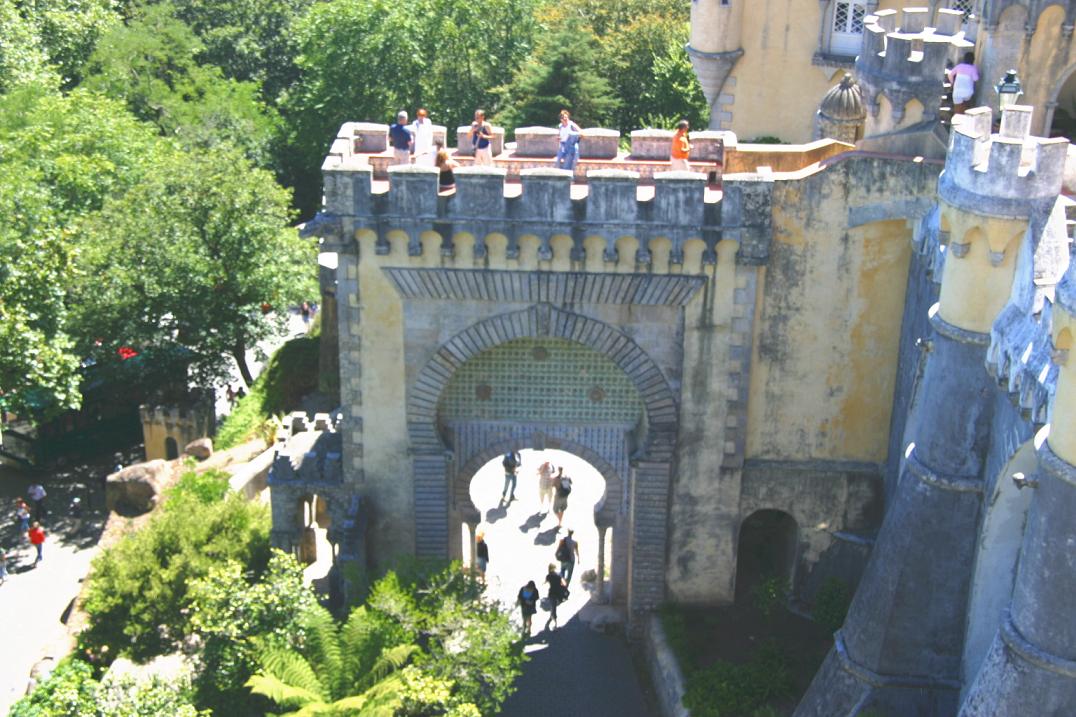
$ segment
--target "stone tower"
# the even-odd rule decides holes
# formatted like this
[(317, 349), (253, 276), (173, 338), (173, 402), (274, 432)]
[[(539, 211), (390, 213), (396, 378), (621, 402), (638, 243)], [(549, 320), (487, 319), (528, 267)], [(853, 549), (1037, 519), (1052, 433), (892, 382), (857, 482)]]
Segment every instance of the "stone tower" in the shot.
[[(1030, 240), (1029, 226), (1043, 226), (1060, 190), (1068, 142), (1029, 138), (1031, 107), (1006, 109), (999, 134), (991, 135), (991, 111), (987, 108), (972, 109), (952, 132), (948, 157), (938, 185), (939, 230), (948, 238), (939, 302), (929, 311), (934, 335), (923, 344), (928, 353), (917, 395), (906, 424), (900, 482), (843, 628), (835, 635), (835, 645), (798, 708), (797, 717), (855, 714), (857, 709), (876, 705), (888, 714), (949, 715), (956, 713), (962, 680), (961, 667), (969, 589), (983, 499), (985, 459), (994, 407), (994, 382), (984, 367), (994, 319), (1010, 299), (1021, 245)], [(1071, 643), (1059, 650), (1071, 656)]]
[(1048, 439), (1038, 449), (1039, 473), (1028, 485), (1034, 488), (1012, 601), (960, 713), (961, 717), (986, 717), (996, 715), (1069, 715), (1076, 702), (1076, 623), (1072, 619), (1073, 597), (1076, 593), (1076, 573), (1073, 569), (1073, 546), (1076, 542), (1076, 480), (1076, 360), (1069, 357), (1076, 328), (1076, 264), (1072, 264), (1057, 289), (1052, 317), (1053, 361), (1059, 368)]
[(845, 74), (840, 83), (832, 88), (824, 97), (816, 114), (816, 139), (831, 138), (847, 143), (853, 144), (862, 137), (866, 112), (863, 106), (861, 92), (853, 77), (849, 74)]
[(732, 119), (727, 116), (722, 117), (721, 102), (722, 90), (731, 70), (743, 53), (741, 42), (741, 28), (744, 2), (739, 1), (730, 3), (725, 0), (692, 0), (690, 41), (686, 48), (711, 111), (710, 129), (723, 129), (722, 121)]
[[(855, 71), (867, 112), (864, 137), (868, 139), (884, 137), (890, 151), (940, 157), (944, 153), (945, 139), (930, 140), (930, 136), (938, 130), (939, 111), (942, 100), (946, 61), (974, 46), (959, 35), (962, 13), (945, 9), (939, 10), (934, 27), (930, 26), (930, 11), (926, 8), (905, 8), (899, 14), (894, 10), (883, 10), (865, 18), (862, 49), (857, 59)], [(902, 146), (894, 147), (895, 135), (905, 135)]]

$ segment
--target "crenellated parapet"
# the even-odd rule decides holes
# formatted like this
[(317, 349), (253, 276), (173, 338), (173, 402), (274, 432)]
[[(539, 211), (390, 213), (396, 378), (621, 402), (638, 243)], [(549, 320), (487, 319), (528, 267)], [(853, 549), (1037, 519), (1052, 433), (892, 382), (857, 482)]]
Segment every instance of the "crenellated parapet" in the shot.
[(771, 176), (764, 174), (729, 175), (723, 182), (724, 201), (708, 189), (707, 175), (691, 172), (657, 172), (651, 182), (643, 183), (638, 173), (624, 170), (598, 170), (587, 173), (587, 186), (573, 185), (571, 171), (552, 169), (523, 170), (519, 183), (507, 182), (507, 170), (497, 167), (462, 167), (456, 170), (455, 193), (438, 193), (438, 171), (418, 166), (391, 167), (387, 192), (374, 192), (373, 169), (343, 157), (325, 165), (325, 214), (340, 219), (345, 237), (366, 229), (377, 235), (376, 254), (395, 254), (394, 244), (402, 240), (401, 254), (423, 263), (463, 268), (502, 267), (509, 261), (521, 268), (606, 269), (661, 272), (700, 271), (703, 264), (716, 262), (715, 244), (722, 238), (731, 238), (753, 246), (742, 253), (753, 261), (765, 256), (771, 230)]
[(939, 197), (952, 206), (980, 214), (998, 217), (1029, 218), (1034, 214), (1049, 211), (1061, 190), (1069, 142), (1063, 138), (1029, 137), (1033, 108), (1026, 106), (1011, 106), (1004, 111), (999, 132), (992, 135), (992, 111), (987, 106), (969, 110), (960, 122), (954, 122), (945, 168), (939, 180)]
[[(1049, 256), (1068, 253), (1057, 242), (1066, 242), (1063, 220), (1050, 222), (1061, 188), (1068, 141), (1029, 137), (1031, 107), (1016, 106), (1005, 109), (999, 133), (991, 135), (991, 112), (988, 107), (971, 109), (953, 129), (945, 168), (939, 178), (939, 229), (947, 247), (939, 310), (942, 318), (958, 327), (983, 334), (989, 333), (997, 317), (1011, 300), (1013, 289), (1030, 286), (1033, 272), (1049, 272)], [(1026, 312), (1030, 309), (1031, 295), (1016, 303)]]
[[(975, 46), (964, 39), (961, 32), (962, 13), (942, 8), (932, 24), (928, 8), (906, 8), (899, 13), (895, 10), (882, 10), (865, 18), (862, 49), (856, 61), (856, 75), (868, 113), (865, 135), (870, 136), (937, 119), (942, 98), (946, 61)], [(922, 113), (908, 113), (909, 103), (918, 102)], [(880, 112), (882, 97), (887, 100), (891, 112), (884, 114)]]

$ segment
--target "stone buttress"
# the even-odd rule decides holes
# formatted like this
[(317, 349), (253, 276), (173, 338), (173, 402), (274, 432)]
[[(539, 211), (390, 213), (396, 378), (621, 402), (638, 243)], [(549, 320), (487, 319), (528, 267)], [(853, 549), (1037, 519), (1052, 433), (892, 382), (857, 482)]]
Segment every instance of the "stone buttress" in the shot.
[(952, 715), (957, 711), (968, 596), (982, 503), (984, 455), (988, 445), (995, 384), (985, 367), (992, 323), (1010, 298), (1018, 253), (1031, 223), (1050, 211), (1060, 189), (1067, 142), (1029, 138), (1030, 108), (1018, 107), (1005, 111), (999, 135), (990, 135), (991, 117), (989, 108), (974, 109), (952, 133), (946, 164), (938, 189), (941, 229), (949, 239), (939, 303), (930, 309), (933, 336), (922, 344), (928, 352), (923, 376), (909, 414), (900, 480), (862, 581), (830, 653), (796, 711), (797, 717), (855, 715), (872, 706), (893, 715)]

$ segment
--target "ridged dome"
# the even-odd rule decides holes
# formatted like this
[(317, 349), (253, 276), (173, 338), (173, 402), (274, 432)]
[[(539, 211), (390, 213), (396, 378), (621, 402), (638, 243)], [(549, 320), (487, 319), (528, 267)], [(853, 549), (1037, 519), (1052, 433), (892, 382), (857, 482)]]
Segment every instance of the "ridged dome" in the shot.
[(828, 119), (840, 122), (859, 122), (865, 119), (866, 113), (862, 102), (861, 91), (853, 77), (849, 74), (845, 74), (840, 83), (827, 92), (820, 105), (819, 112)]

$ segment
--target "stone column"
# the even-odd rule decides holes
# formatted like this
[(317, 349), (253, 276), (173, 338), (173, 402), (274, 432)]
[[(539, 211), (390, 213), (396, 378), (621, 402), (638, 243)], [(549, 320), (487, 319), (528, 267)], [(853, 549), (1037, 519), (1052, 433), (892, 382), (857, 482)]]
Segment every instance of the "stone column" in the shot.
[(1060, 367), (1053, 405), (1049, 437), (1038, 449), (1040, 470), (1033, 483), (1034, 493), (1029, 510), (1012, 602), (960, 712), (960, 717), (991, 717), (995, 715), (1070, 715), (1076, 704), (1076, 622), (1073, 618), (1073, 607), (1076, 602), (1076, 462), (1076, 359), (1068, 356), (1076, 326), (1076, 267), (1071, 267), (1058, 289), (1053, 318), (1055, 361)]
[[(940, 301), (931, 311), (933, 334), (924, 349), (930, 351), (905, 434), (909, 437), (894, 502), (890, 505), (862, 581), (831, 652), (796, 711), (797, 717), (855, 714), (855, 710), (875, 706), (887, 714), (937, 716), (954, 714), (958, 706), (966, 613), (982, 499), (984, 456), (988, 447), (995, 387), (985, 367), (990, 327), (1011, 294), (1017, 254), (1030, 220), (1061, 187), (1053, 178), (1056, 160), (1047, 141), (1027, 137), (1021, 111), (1005, 114), (1000, 135), (989, 135), (989, 109), (972, 115), (972, 121), (955, 129), (939, 187), (942, 225), (951, 237), (943, 274)], [(1038, 143), (1040, 176), (1021, 175), (1019, 154), (1025, 142)], [(990, 157), (987, 173), (977, 168), (984, 153)]]

